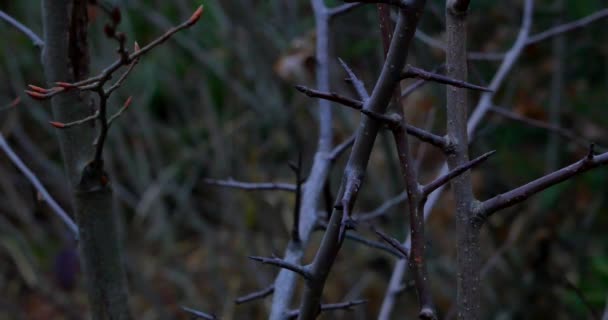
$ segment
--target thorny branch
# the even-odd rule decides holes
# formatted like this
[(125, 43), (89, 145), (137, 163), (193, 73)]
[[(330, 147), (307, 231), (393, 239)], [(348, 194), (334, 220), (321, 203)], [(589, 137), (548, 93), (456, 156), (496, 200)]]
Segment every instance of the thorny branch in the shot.
[[(341, 232), (344, 227), (345, 217), (348, 219), (364, 177), (371, 150), (380, 126), (378, 122), (367, 117), (362, 117), (355, 142), (345, 171), (339, 193), (337, 198), (339, 206), (332, 214), (320, 247), (311, 265), (315, 281), (309, 282), (304, 294), (301, 305), (299, 319), (314, 319), (317, 315), (324, 286), (330, 270), (341, 246)], [(408, 8), (400, 10), (396, 28), (380, 77), (369, 99), (365, 101), (365, 109), (378, 113), (383, 113), (386, 109), (399, 80), (400, 72), (405, 65), (406, 55), (420, 15), (425, 5), (425, 1), (411, 1)]]

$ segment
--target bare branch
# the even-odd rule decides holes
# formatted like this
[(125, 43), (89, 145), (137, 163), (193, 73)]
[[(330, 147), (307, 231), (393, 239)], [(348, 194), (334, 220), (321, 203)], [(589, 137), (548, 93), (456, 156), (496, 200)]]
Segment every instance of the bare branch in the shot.
[(346, 150), (352, 146), (355, 140), (356, 136), (354, 134), (351, 136), (346, 140), (334, 148), (331, 152), (329, 156), (329, 160), (334, 163)]
[(208, 184), (224, 187), (246, 190), (250, 191), (261, 190), (277, 190), (295, 192), (296, 190), (296, 186), (292, 184), (284, 183), (263, 183), (243, 182), (230, 179), (228, 180), (220, 180), (205, 178), (203, 181)]
[(422, 192), (424, 197), (427, 196), (438, 188), (444, 185), (454, 178), (458, 176), (464, 172), (473, 168), (480, 164), (486, 160), (491, 156), (497, 152), (493, 150), (482, 155), (472, 160), (467, 163), (457, 167), (448, 173), (435, 179), (435, 180), (424, 187)]
[(341, 65), (347, 74), (348, 76), (347, 81), (351, 82), (357, 93), (362, 101), (369, 99), (369, 94), (366, 89), (364, 83), (359, 79), (348, 65), (340, 58), (338, 58), (339, 61)]
[(476, 211), (476, 219), (483, 221), (499, 210), (515, 205), (548, 188), (589, 170), (603, 165), (608, 164), (608, 152), (595, 156), (588, 156), (568, 166), (512, 190), (494, 197), (485, 201), (479, 205)]
[(373, 231), (377, 234), (379, 238), (391, 245), (391, 246), (399, 251), (401, 255), (401, 258), (408, 258), (409, 256), (409, 250), (402, 246), (401, 243), (394, 238), (377, 229), (373, 228)]
[[(311, 265), (312, 272), (315, 276), (315, 281), (309, 282), (305, 290), (300, 308), (299, 320), (310, 320), (316, 317), (326, 280), (342, 243), (340, 239), (343, 217), (344, 215), (349, 216), (364, 178), (367, 165), (375, 139), (380, 128), (380, 124), (366, 117), (362, 117), (360, 127), (342, 180), (342, 184), (337, 198), (342, 205), (342, 211), (338, 209), (333, 211), (321, 244)], [(369, 100), (366, 101), (366, 109), (378, 113), (384, 113), (390, 101), (399, 80), (399, 74), (404, 66), (410, 44), (420, 16), (425, 4), (425, 0), (417, 0), (409, 2), (408, 10), (400, 10), (393, 39), (380, 75)]]
[[(322, 304), (320, 307), (320, 312), (337, 310), (348, 310), (355, 306), (367, 303), (367, 300), (355, 300), (353, 301), (349, 301), (340, 303), (328, 304)], [(299, 310), (293, 310), (291, 311), (290, 311), (287, 317), (289, 319), (295, 319), (300, 314)]]
[(254, 300), (261, 299), (262, 299), (272, 294), (275, 290), (274, 285), (271, 285), (263, 289), (240, 297), (234, 300), (235, 304), (241, 304), (249, 302)]
[(386, 201), (378, 207), (370, 212), (360, 213), (353, 218), (360, 222), (368, 221), (386, 215), (392, 207), (396, 206), (401, 203), (407, 200), (407, 194), (405, 191), (400, 194)]
[[(370, 240), (363, 237), (355, 233), (346, 233), (345, 236), (346, 239), (349, 239), (369, 247), (381, 250), (386, 252), (398, 258), (402, 258), (402, 254), (396, 250), (392, 247), (380, 242)], [(319, 227), (325, 231), (327, 228), (327, 223), (319, 221)], [(354, 221), (357, 222), (357, 220)]]
[(33, 42), (34, 46), (41, 48), (44, 46), (44, 41), (35, 33), (30, 29), (0, 9), (0, 19), (5, 21), (17, 29), (29, 38)]
[(553, 27), (545, 31), (536, 34), (529, 37), (526, 42), (526, 45), (529, 45), (540, 42), (552, 37), (571, 31), (576, 29), (585, 27), (590, 24), (601, 19), (608, 17), (608, 8), (597, 11), (592, 14), (577, 20), (567, 23)]
[[(385, 115), (367, 109), (363, 109), (363, 102), (361, 101), (342, 96), (336, 93), (330, 92), (332, 93), (323, 92), (302, 86), (297, 86), (297, 89), (311, 97), (315, 97), (333, 101), (353, 109), (357, 110), (373, 119), (381, 122), (390, 126), (397, 126), (401, 125), (401, 119), (393, 114)], [(445, 138), (436, 135), (424, 130), (408, 124), (405, 125), (408, 134), (412, 135), (420, 140), (431, 144), (441, 149), (449, 151), (449, 145)]]
[(181, 309), (187, 313), (195, 317), (195, 319), (198, 318), (208, 320), (216, 320), (218, 319), (215, 315), (206, 313), (198, 310), (193, 309), (188, 307), (182, 306)]
[(78, 226), (70, 217), (48, 192), (36, 176), (22, 161), (19, 157), (8, 144), (3, 135), (0, 132), (0, 147), (6, 154), (13, 163), (24, 175), (36, 189), (48, 204), (52, 210), (62, 221), (68, 228), (75, 238), (78, 239), (79, 235)]
[(418, 68), (411, 66), (407, 66), (402, 74), (402, 78), (417, 78), (449, 85), (457, 87), (462, 88), (487, 92), (491, 92), (492, 90), (488, 88), (469, 83), (468, 82), (452, 78), (434, 73)]
[(294, 87), (299, 91), (305, 94), (310, 97), (321, 98), (330, 101), (336, 102), (343, 105), (357, 110), (361, 110), (363, 106), (363, 102), (343, 96), (337, 93), (331, 92), (324, 92), (317, 90), (311, 89), (301, 85), (298, 85)]
[(270, 258), (258, 256), (248, 256), (248, 258), (265, 264), (269, 264), (277, 267), (289, 270), (301, 275), (301, 276), (310, 281), (313, 277), (309, 267), (307, 266), (302, 266), (291, 263), (279, 258)]

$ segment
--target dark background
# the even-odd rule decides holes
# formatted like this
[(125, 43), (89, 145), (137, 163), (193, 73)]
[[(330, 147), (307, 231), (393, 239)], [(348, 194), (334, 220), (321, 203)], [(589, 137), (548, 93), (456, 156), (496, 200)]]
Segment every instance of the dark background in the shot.
[[(258, 182), (295, 182), (287, 163), (302, 156), (305, 173), (310, 166), (316, 145), (315, 101), (292, 89), (295, 83), (314, 87), (314, 21), (308, 1), (280, 1), (229, 0), (204, 2), (205, 11), (200, 22), (144, 57), (109, 105), (117, 109), (128, 96), (134, 96), (131, 108), (111, 129), (105, 155), (122, 224), (134, 314), (139, 319), (187, 319), (179, 307), (185, 305), (221, 315), (222, 319), (265, 319), (270, 298), (235, 307), (233, 298), (270, 285), (277, 270), (248, 260), (247, 255), (281, 254), (289, 238), (294, 198), (289, 192), (222, 189), (202, 182), (206, 177)], [(491, 260), (483, 280), (483, 309), (488, 319), (583, 319), (603, 312), (608, 294), (608, 237), (607, 169), (602, 168), (560, 184), (519, 205), (493, 216), (483, 231), (483, 260)], [(0, 319), (82, 319), (86, 309), (86, 299), (76, 251), (65, 228), (6, 156), (0, 154)], [(527, 47), (494, 100), (495, 104), (526, 117), (548, 122), (558, 106), (559, 126), (601, 147), (608, 146), (608, 21), (599, 21), (577, 31)], [(45, 86), (39, 52), (26, 37), (2, 21), (0, 31), (0, 108), (21, 97), (19, 105), (0, 110), (0, 131), (65, 209), (71, 212), (65, 176), (48, 104), (30, 99), (23, 92), (27, 84)], [(548, 143), (551, 132), (490, 113), (483, 121), (470, 151), (474, 157), (494, 148), (498, 153), (473, 173), (476, 195), (482, 200), (582, 158), (588, 150), (576, 140), (559, 138), (554, 146)], [(333, 269), (324, 296), (327, 302), (364, 298), (369, 302), (349, 312), (328, 313), (324, 319), (372, 319), (377, 315), (395, 260), (390, 255), (352, 243), (346, 243)], [(356, 98), (335, 58), (344, 58), (371, 90), (383, 58), (375, 6), (369, 4), (335, 20), (332, 26), (332, 90)], [(427, 252), (434, 299), (443, 317), (455, 301), (455, 241), (451, 191), (446, 191), (428, 221)], [(495, 54), (508, 50), (516, 37), (521, 19), (521, 1), (471, 1), (469, 50)], [(119, 29), (143, 45), (188, 17), (200, 3), (186, 0), (165, 1), (119, 1), (123, 15)], [(382, 133), (376, 144), (355, 212), (370, 211), (401, 192), (403, 188), (390, 135)], [(406, 100), (403, 108), (412, 123), (445, 134), (445, 86), (429, 83)], [(536, 1), (532, 35), (559, 23), (578, 19), (608, 6), (604, 0), (569, 0), (560, 5), (553, 1)], [(116, 59), (115, 43), (104, 37), (103, 28), (108, 19), (97, 7), (90, 6), (90, 40), (93, 75)], [(39, 1), (1, 1), (1, 9), (42, 35)], [(441, 42), (444, 35), (444, 1), (429, 1), (419, 28)], [(430, 70), (444, 63), (442, 51), (415, 40), (409, 59), (410, 64)], [(392, 209), (375, 223), (402, 241), (408, 235), (403, 205)], [(348, 138), (356, 127), (360, 114), (337, 108), (334, 123), (336, 144)], [(486, 86), (501, 61), (470, 61), (469, 81)], [(427, 181), (435, 175), (444, 158), (430, 146), (425, 149), (420, 172)], [(396, 319), (415, 314), (416, 292), (408, 291), (401, 296), (393, 314)], [(344, 164), (343, 158), (334, 167), (331, 181), (335, 194)], [(322, 233), (315, 234), (309, 247), (309, 260), (316, 249)], [(551, 81), (561, 73), (563, 85), (552, 88)], [(471, 93), (470, 105), (474, 107), (478, 94)], [(558, 93), (559, 106), (550, 101)]]

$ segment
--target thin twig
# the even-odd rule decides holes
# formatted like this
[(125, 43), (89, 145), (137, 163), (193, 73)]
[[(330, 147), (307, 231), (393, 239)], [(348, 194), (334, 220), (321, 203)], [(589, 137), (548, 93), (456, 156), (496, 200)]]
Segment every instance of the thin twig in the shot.
[(457, 167), (445, 175), (441, 176), (437, 178), (432, 182), (424, 186), (422, 193), (425, 198), (427, 196), (438, 188), (446, 184), (451, 180), (464, 172), (473, 168), (480, 164), (486, 160), (491, 156), (497, 152), (493, 150), (482, 155), (472, 160), (467, 163)]
[(488, 88), (469, 83), (465, 81), (460, 80), (451, 78), (447, 76), (442, 75), (431, 72), (418, 68), (411, 66), (406, 66), (402, 74), (402, 78), (417, 78), (439, 83), (446, 84), (457, 87), (486, 92), (491, 92), (492, 90)]
[(33, 42), (34, 46), (41, 48), (44, 46), (44, 41), (35, 33), (30, 29), (0, 9), (0, 19), (5, 21), (17, 29), (24, 34)]
[(543, 41), (547, 39), (576, 29), (585, 27), (590, 24), (598, 20), (608, 17), (608, 8), (606, 8), (593, 13), (587, 16), (577, 20), (567, 23), (556, 26), (544, 31), (531, 36), (526, 40), (526, 45), (529, 45)]
[(352, 83), (352, 84), (356, 91), (362, 101), (369, 99), (369, 94), (364, 84), (356, 75), (350, 67), (340, 58), (338, 58), (339, 61), (341, 65), (347, 74), (348, 76), (347, 80)]
[[(349, 310), (354, 306), (355, 306), (367, 303), (367, 300), (355, 300), (353, 301), (349, 301), (340, 303), (326, 304), (322, 304), (319, 311), (321, 312), (337, 310)], [(300, 314), (299, 310), (293, 310), (288, 313), (287, 319), (295, 319)]]
[(597, 167), (608, 164), (608, 152), (590, 157), (586, 156), (582, 159), (568, 166), (512, 190), (496, 196), (481, 203), (477, 208), (476, 218), (483, 221), (490, 217), (492, 214), (502, 209), (515, 205), (544, 190), (559, 183)]
[(306, 266), (302, 266), (294, 264), (279, 258), (272, 258), (257, 256), (248, 256), (248, 258), (262, 263), (271, 265), (292, 271), (302, 276), (307, 280), (312, 280), (312, 273), (310, 272), (310, 268)]
[(187, 313), (197, 318), (208, 320), (216, 320), (218, 319), (215, 315), (206, 313), (201, 311), (190, 308), (189, 307), (181, 306), (181, 309)]
[[(375, 111), (363, 108), (363, 102), (351, 98), (345, 97), (337, 93), (329, 92), (330, 93), (312, 89), (302, 86), (297, 86), (298, 90), (306, 94), (311, 97), (315, 97), (340, 103), (342, 105), (359, 111), (375, 120), (381, 121), (391, 126), (401, 125), (401, 119), (393, 116), (392, 114), (387, 115), (375, 112)], [(431, 144), (446, 151), (449, 151), (449, 145), (445, 138), (408, 124), (405, 124), (407, 133), (423, 141)]]
[(401, 254), (401, 258), (408, 258), (409, 256), (409, 250), (408, 250), (398, 241), (394, 238), (377, 229), (373, 229), (373, 231), (377, 234), (379, 238), (391, 245), (394, 248), (398, 250)]
[(294, 87), (299, 91), (305, 94), (310, 97), (320, 98), (326, 100), (336, 102), (343, 105), (357, 110), (361, 110), (363, 106), (363, 102), (355, 99), (349, 98), (333, 92), (325, 92), (313, 89), (311, 89), (301, 85), (298, 85)]
[(274, 285), (271, 285), (261, 290), (239, 297), (234, 301), (237, 305), (260, 299), (262, 299), (272, 294), (275, 290)]
[(13, 163), (24, 175), (36, 189), (52, 210), (63, 222), (68, 228), (75, 238), (78, 239), (79, 235), (78, 226), (70, 217), (48, 192), (36, 176), (23, 162), (8, 144), (3, 135), (0, 132), (0, 147), (6, 154)]
[(346, 150), (352, 146), (355, 140), (356, 136), (357, 135), (353, 134), (346, 140), (334, 148), (331, 152), (329, 156), (329, 160), (334, 163)]
[(250, 191), (263, 190), (277, 190), (295, 192), (296, 190), (296, 186), (292, 184), (284, 183), (263, 183), (243, 182), (230, 179), (228, 180), (220, 180), (205, 178), (203, 181), (204, 183), (218, 186), (246, 190)]

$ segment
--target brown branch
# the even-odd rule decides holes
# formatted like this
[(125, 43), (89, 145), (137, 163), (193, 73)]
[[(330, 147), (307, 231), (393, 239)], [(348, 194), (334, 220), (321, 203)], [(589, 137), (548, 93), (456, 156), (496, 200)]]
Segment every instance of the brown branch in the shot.
[(275, 190), (295, 192), (296, 190), (296, 186), (292, 184), (284, 183), (263, 183), (243, 182), (230, 179), (228, 180), (220, 180), (205, 178), (203, 181), (204, 183), (217, 186), (224, 187), (239, 189), (243, 190), (252, 191), (262, 190), (263, 191), (268, 190), (270, 191)]
[(237, 305), (260, 299), (262, 299), (272, 294), (275, 290), (274, 285), (271, 285), (261, 290), (239, 297), (234, 301)]
[(441, 75), (434, 73), (418, 68), (411, 66), (407, 66), (402, 74), (402, 78), (417, 78), (435, 82), (449, 85), (457, 87), (486, 92), (492, 92), (492, 90), (488, 88), (469, 83), (465, 81), (456, 79), (446, 76)]
[(459, 166), (455, 168), (446, 174), (437, 178), (432, 182), (423, 187), (422, 193), (423, 197), (427, 197), (431, 193), (451, 180), (463, 173), (475, 167), (480, 164), (486, 160), (491, 156), (497, 152), (493, 150), (482, 155), (472, 160), (465, 164)]
[(302, 266), (291, 263), (279, 258), (272, 258), (257, 256), (248, 256), (248, 258), (262, 263), (271, 265), (292, 271), (300, 275), (307, 280), (310, 281), (312, 280), (313, 276), (308, 266)]
[(515, 205), (544, 190), (550, 187), (597, 167), (608, 164), (608, 152), (597, 155), (591, 156), (586, 156), (582, 159), (568, 166), (512, 190), (496, 196), (481, 203), (476, 210), (476, 219), (480, 221), (484, 221), (494, 213), (502, 209)]

